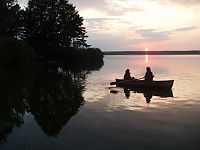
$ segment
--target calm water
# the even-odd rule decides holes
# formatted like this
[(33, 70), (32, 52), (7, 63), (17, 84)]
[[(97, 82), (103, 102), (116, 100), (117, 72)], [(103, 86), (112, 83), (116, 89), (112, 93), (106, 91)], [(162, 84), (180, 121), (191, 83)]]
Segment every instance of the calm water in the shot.
[[(99, 71), (71, 70), (61, 67), (46, 67), (24, 72), (20, 71), (1, 71), (0, 81), (1, 79), (0, 123), (0, 149), (5, 150), (17, 149), (22, 150), (43, 150), (47, 149), (54, 150), (76, 149), (115, 150), (138, 150), (142, 149), (155, 150), (171, 149), (192, 150), (199, 150), (200, 146), (199, 140), (200, 136), (200, 71), (199, 67), (200, 63), (200, 56), (113, 56), (106, 56), (104, 59), (104, 65)], [(155, 75), (155, 80), (168, 79), (175, 79), (174, 85), (170, 94), (166, 93), (162, 94), (155, 93), (152, 97), (149, 103), (146, 102), (145, 93), (130, 91), (128, 99), (123, 89), (108, 84), (116, 78), (120, 78), (123, 76), (125, 69), (129, 68), (134, 76), (138, 78), (144, 76), (146, 66), (150, 66)], [(14, 79), (13, 74), (16, 76)], [(17, 74), (16, 72), (22, 72)]]

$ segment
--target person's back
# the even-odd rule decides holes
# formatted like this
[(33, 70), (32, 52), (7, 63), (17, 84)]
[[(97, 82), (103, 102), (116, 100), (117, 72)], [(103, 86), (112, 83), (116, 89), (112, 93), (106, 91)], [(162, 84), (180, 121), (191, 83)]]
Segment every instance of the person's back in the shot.
[(153, 73), (151, 71), (150, 67), (147, 67), (146, 70), (145, 76), (144, 77), (146, 81), (153, 81), (153, 77), (154, 77)]
[(124, 80), (131, 80), (132, 78), (130, 75), (130, 70), (128, 68), (125, 72), (124, 76)]

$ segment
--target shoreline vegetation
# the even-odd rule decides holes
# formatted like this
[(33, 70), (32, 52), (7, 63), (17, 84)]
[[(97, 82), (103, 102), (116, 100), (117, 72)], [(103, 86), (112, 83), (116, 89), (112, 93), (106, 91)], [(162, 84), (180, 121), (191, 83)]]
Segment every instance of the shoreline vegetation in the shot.
[(68, 66), (75, 66), (93, 68), (99, 69), (103, 64), (103, 52), (98, 48), (92, 48), (90, 44), (88, 46), (86, 38), (88, 38), (87, 34), (86, 29), (83, 25), (84, 19), (79, 14), (75, 6), (67, 1), (61, 1), (57, 0), (53, 1), (49, 0), (42, 1), (34, 0), (29, 0), (28, 4), (25, 8), (21, 8), (19, 4), (14, 0), (6, 1), (8, 0), (2, 0), (0, 7), (0, 66), (20, 66), (32, 64), (37, 61), (41, 61), (49, 63), (60, 63), (64, 64)]
[(184, 50), (186, 51), (179, 50), (181, 51), (175, 50), (177, 51), (103, 51), (103, 54), (106, 55), (200, 55), (200, 50)]
[(61, 64), (67, 66), (71, 68), (72, 67), (83, 69), (96, 70), (100, 69), (103, 65), (104, 64), (103, 59), (104, 56), (102, 51), (98, 48), (78, 48), (72, 47), (53, 49), (55, 50), (50, 50), (45, 53), (41, 55), (37, 53), (35, 53), (35, 49), (32, 48), (27, 42), (23, 41), (13, 38), (0, 38), (0, 66), (4, 67), (19, 66), (23, 66), (37, 64), (41, 62), (47, 63), (50, 64)]

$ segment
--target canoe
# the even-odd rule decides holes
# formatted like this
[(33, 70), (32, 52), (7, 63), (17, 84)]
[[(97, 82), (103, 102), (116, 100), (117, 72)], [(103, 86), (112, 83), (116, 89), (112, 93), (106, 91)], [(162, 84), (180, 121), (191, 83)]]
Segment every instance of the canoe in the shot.
[(167, 80), (153, 81), (137, 80), (128, 80), (120, 79), (116, 79), (116, 81), (115, 82), (111, 82), (110, 85), (115, 85), (121, 87), (136, 88), (152, 89), (171, 89), (173, 85), (174, 81), (175, 80)]

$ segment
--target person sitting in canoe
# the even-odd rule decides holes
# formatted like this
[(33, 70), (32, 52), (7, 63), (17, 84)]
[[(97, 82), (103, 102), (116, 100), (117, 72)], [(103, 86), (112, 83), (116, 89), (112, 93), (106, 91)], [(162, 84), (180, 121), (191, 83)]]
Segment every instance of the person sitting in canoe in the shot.
[(136, 78), (132, 77), (131, 76), (130, 74), (131, 74), (129, 69), (126, 69), (124, 76), (124, 80), (134, 80)]
[(150, 67), (146, 67), (146, 72), (144, 77), (143, 78), (147, 81), (153, 81), (154, 76), (152, 72), (151, 73), (151, 68)]

